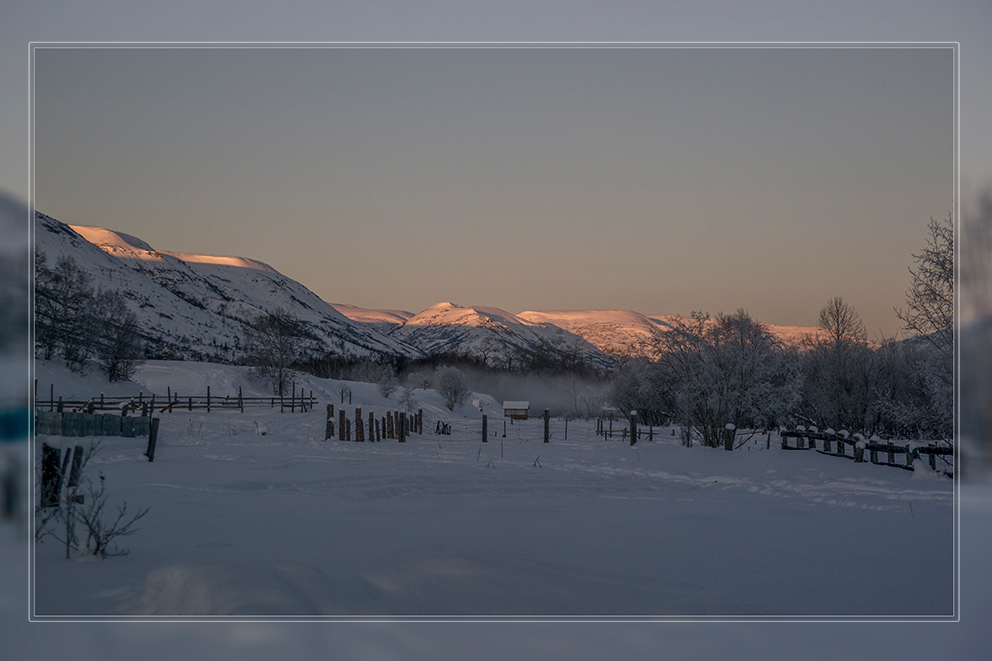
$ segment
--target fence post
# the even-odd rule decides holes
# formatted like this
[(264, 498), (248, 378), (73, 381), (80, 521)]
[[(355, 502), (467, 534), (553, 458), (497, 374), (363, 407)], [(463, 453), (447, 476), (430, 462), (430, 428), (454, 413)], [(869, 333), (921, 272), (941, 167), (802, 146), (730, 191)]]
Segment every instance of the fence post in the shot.
[(207, 389), (207, 401), (206, 399), (207, 412), (210, 413), (211, 409), (211, 398), (210, 387), (208, 384)]
[(379, 442), (382, 440), (380, 427), (380, 423), (379, 419), (375, 419), (375, 442)]
[(159, 418), (152, 417), (149, 422), (149, 437), (147, 451), (145, 453), (150, 463), (154, 461), (155, 450), (159, 425)]
[(487, 442), (487, 415), (483, 413), (482, 420), (482, 441), (483, 443)]
[(41, 507), (45, 508), (58, 506), (60, 497), (58, 486), (58, 478), (61, 449), (50, 446), (48, 443), (43, 443)]
[(239, 408), (241, 413), (244, 413), (243, 397), (242, 392), (242, 388), (243, 387), (239, 386), (239, 391), (238, 398)]
[(368, 415), (368, 434), (370, 443), (375, 441), (374, 430), (374, 413), (370, 411)]
[(422, 424), (423, 418), (423, 413), (422, 409), (418, 409), (417, 418), (417, 431), (418, 435), (423, 435), (423, 428)]
[(356, 406), (355, 411), (355, 420), (356, 442), (364, 442), (363, 424), (361, 408)]
[(544, 434), (543, 443), (549, 443), (549, 435), (550, 437), (549, 428), (549, 409), (546, 408), (543, 413), (544, 425)]
[(630, 410), (630, 432), (631, 436), (630, 445), (633, 446), (637, 443), (637, 410)]
[(405, 413), (399, 413), (395, 425), (399, 442), (401, 443), (405, 442)]
[(724, 429), (724, 449), (728, 451), (732, 451), (735, 434), (736, 427), (731, 423), (727, 423)]
[(67, 486), (71, 488), (77, 487), (81, 476), (82, 462), (84, 450), (82, 446), (77, 444), (73, 450), (71, 469)]
[(397, 437), (394, 434), (394, 426), (393, 411), (386, 411), (387, 431), (387, 438), (392, 439)]
[(334, 434), (334, 429), (333, 414), (334, 416), (333, 404), (327, 404), (326, 413), (325, 438), (324, 440), (326, 441), (332, 438)]
[(346, 416), (343, 408), (339, 410), (339, 440), (344, 441), (346, 440), (345, 436), (346, 432)]

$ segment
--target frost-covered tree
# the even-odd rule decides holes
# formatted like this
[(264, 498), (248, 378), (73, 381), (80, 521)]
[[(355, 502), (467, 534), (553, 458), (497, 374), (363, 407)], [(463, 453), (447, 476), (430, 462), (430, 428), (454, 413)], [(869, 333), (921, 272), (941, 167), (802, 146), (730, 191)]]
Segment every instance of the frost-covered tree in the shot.
[[(664, 424), (671, 414), (671, 406), (666, 402), (664, 385), (660, 382), (661, 372), (655, 364), (646, 359), (631, 358), (620, 362), (608, 392), (608, 399), (612, 405), (626, 414), (633, 410), (638, 411), (639, 420), (645, 424)], [(578, 410), (578, 396), (576, 395), (575, 409)]]
[(722, 431), (729, 422), (739, 427), (761, 427), (773, 424), (790, 410), (797, 398), (797, 372), (765, 326), (755, 321), (742, 309), (731, 315), (719, 314), (715, 319), (696, 311), (688, 321), (678, 321), (662, 336), (657, 364), (660, 401), (675, 410), (682, 424), (685, 444), (691, 444), (695, 434), (705, 446), (717, 447), (722, 441)]
[(462, 371), (453, 367), (445, 366), (437, 369), (434, 376), (434, 387), (442, 397), (446, 406), (450, 411), (467, 400), (469, 393), (466, 376)]
[(801, 359), (803, 378), (803, 396), (798, 410), (805, 420), (818, 426), (853, 431), (868, 431), (871, 426), (872, 399), (877, 395), (877, 383), (880, 373), (880, 366), (872, 346), (866, 340), (865, 328), (857, 309), (835, 296), (820, 310), (819, 325), (825, 334), (806, 339), (806, 350)]
[(394, 367), (391, 363), (366, 357), (362, 357), (349, 371), (348, 378), (351, 380), (375, 384), (381, 396), (388, 398), (393, 394), (398, 386), (398, 381)]

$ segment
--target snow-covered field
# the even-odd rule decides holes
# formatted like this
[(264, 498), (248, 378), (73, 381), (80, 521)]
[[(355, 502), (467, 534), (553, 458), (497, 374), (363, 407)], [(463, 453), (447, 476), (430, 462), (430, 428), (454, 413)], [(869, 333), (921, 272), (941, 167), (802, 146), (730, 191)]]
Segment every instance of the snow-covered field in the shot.
[[(380, 658), (430, 658), (541, 649), (595, 657), (620, 648), (628, 657), (667, 648), (682, 654), (763, 658), (786, 654), (818, 658), (890, 658), (969, 658), (987, 642), (979, 609), (988, 607), (989, 570), (975, 562), (980, 550), (964, 555), (963, 608), (957, 609), (954, 587), (954, 493), (952, 481), (923, 469), (910, 472), (804, 452), (765, 449), (764, 436), (736, 452), (680, 446), (667, 428), (635, 446), (594, 436), (594, 422), (571, 421), (564, 440), (564, 420), (551, 420), (552, 442), (543, 444), (540, 419), (504, 426), (496, 402), (477, 395), (489, 415), (489, 442), (480, 442), (480, 414), (468, 406), (449, 414), (433, 391), (414, 392), (425, 413), (424, 435), (375, 443), (324, 441), (325, 402), (341, 405), (337, 382), (306, 377), (300, 385), (322, 399), (316, 410), (303, 414), (264, 409), (163, 414), (154, 463), (142, 456), (146, 440), (107, 437), (87, 470), (90, 476), (104, 475), (111, 502), (151, 508), (135, 535), (122, 540), (127, 557), (64, 559), (64, 548), (49, 538), (34, 549), (34, 615), (57, 620), (99, 616), (171, 620), (183, 616), (380, 619), (492, 616), (594, 616), (597, 620), (646, 616), (678, 622), (585, 624), (271, 623), (183, 624), (99, 623), (59, 625), (65, 638), (43, 623), (27, 624), (27, 564), (20, 544), (2, 544), (4, 634), (16, 655), (137, 651), (149, 645), (168, 659), (213, 642), (257, 659), (277, 651), (377, 653)], [(57, 396), (204, 391), (264, 393), (240, 368), (205, 364), (153, 362), (144, 366), (133, 384), (114, 386), (38, 363), (39, 394), (53, 382)], [(963, 491), (965, 549), (991, 536), (992, 487), (978, 484)], [(963, 623), (684, 623), (688, 620), (809, 617), (831, 620), (952, 616), (961, 612)], [(352, 384), (352, 406), (380, 415), (399, 406), (366, 384)], [(439, 418), (452, 423), (452, 436), (433, 435)], [(77, 439), (38, 437), (65, 447)]]

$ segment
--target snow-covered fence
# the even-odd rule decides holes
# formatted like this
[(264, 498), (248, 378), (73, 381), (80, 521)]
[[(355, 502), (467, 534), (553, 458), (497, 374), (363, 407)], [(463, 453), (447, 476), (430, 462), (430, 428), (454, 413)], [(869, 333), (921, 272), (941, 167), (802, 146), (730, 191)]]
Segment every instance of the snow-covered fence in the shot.
[[(873, 464), (896, 467), (908, 470), (914, 470), (914, 461), (922, 455), (929, 455), (930, 468), (936, 470), (936, 456), (953, 456), (953, 448), (931, 445), (913, 447), (909, 444), (897, 444), (874, 437), (867, 441), (859, 433), (850, 438), (846, 431), (837, 433), (832, 430), (821, 432), (814, 428), (797, 427), (797, 430), (780, 432), (782, 450), (815, 450), (822, 454), (848, 458), (858, 462), (869, 462)], [(946, 475), (953, 476), (953, 469), (943, 471)], [(846, 451), (849, 446), (852, 452)]]
[[(937, 470), (937, 457), (953, 457), (953, 448), (945, 446), (932, 445), (921, 446), (914, 449), (914, 453), (918, 457), (921, 455), (927, 455), (929, 465), (932, 470)], [(945, 474), (953, 477), (953, 469), (948, 470), (944, 470)], [(945, 465), (948, 459), (944, 459)]]

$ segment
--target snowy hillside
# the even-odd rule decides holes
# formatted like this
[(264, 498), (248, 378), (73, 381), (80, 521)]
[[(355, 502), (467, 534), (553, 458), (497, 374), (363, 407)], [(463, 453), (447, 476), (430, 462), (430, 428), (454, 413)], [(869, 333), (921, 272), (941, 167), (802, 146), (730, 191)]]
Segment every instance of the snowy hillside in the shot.
[(608, 362), (598, 349), (581, 337), (552, 324), (531, 321), (495, 307), (475, 306), (466, 307), (443, 301), (410, 318), (390, 333), (390, 337), (396, 337), (428, 354), (451, 352), (463, 353), (485, 357), (490, 364), (504, 364), (521, 351), (530, 350), (543, 344), (555, 350), (575, 355), (604, 365)]
[(536, 323), (553, 324), (570, 332), (580, 336), (606, 354), (621, 356), (645, 356), (653, 358), (657, 356), (657, 344), (662, 330), (648, 318), (636, 312), (625, 310), (558, 310), (554, 311), (528, 311), (520, 313), (520, 318)]
[(399, 310), (385, 310), (361, 308), (353, 305), (336, 303), (330, 305), (336, 310), (353, 321), (373, 326), (383, 333), (387, 333), (405, 322), (414, 315), (410, 312)]
[(36, 245), (46, 254), (50, 267), (63, 255), (70, 256), (93, 278), (95, 287), (120, 290), (127, 297), (144, 333), (160, 355), (174, 354), (186, 358), (211, 357), (228, 360), (234, 358), (245, 334), (245, 324), (263, 314), (283, 310), (296, 318), (322, 349), (361, 355), (376, 352), (417, 356), (420, 352), (396, 340), (387, 338), (374, 328), (351, 321), (302, 285), (261, 262), (250, 259), (156, 250), (138, 238), (97, 227), (69, 226), (38, 212), (36, 218)]

